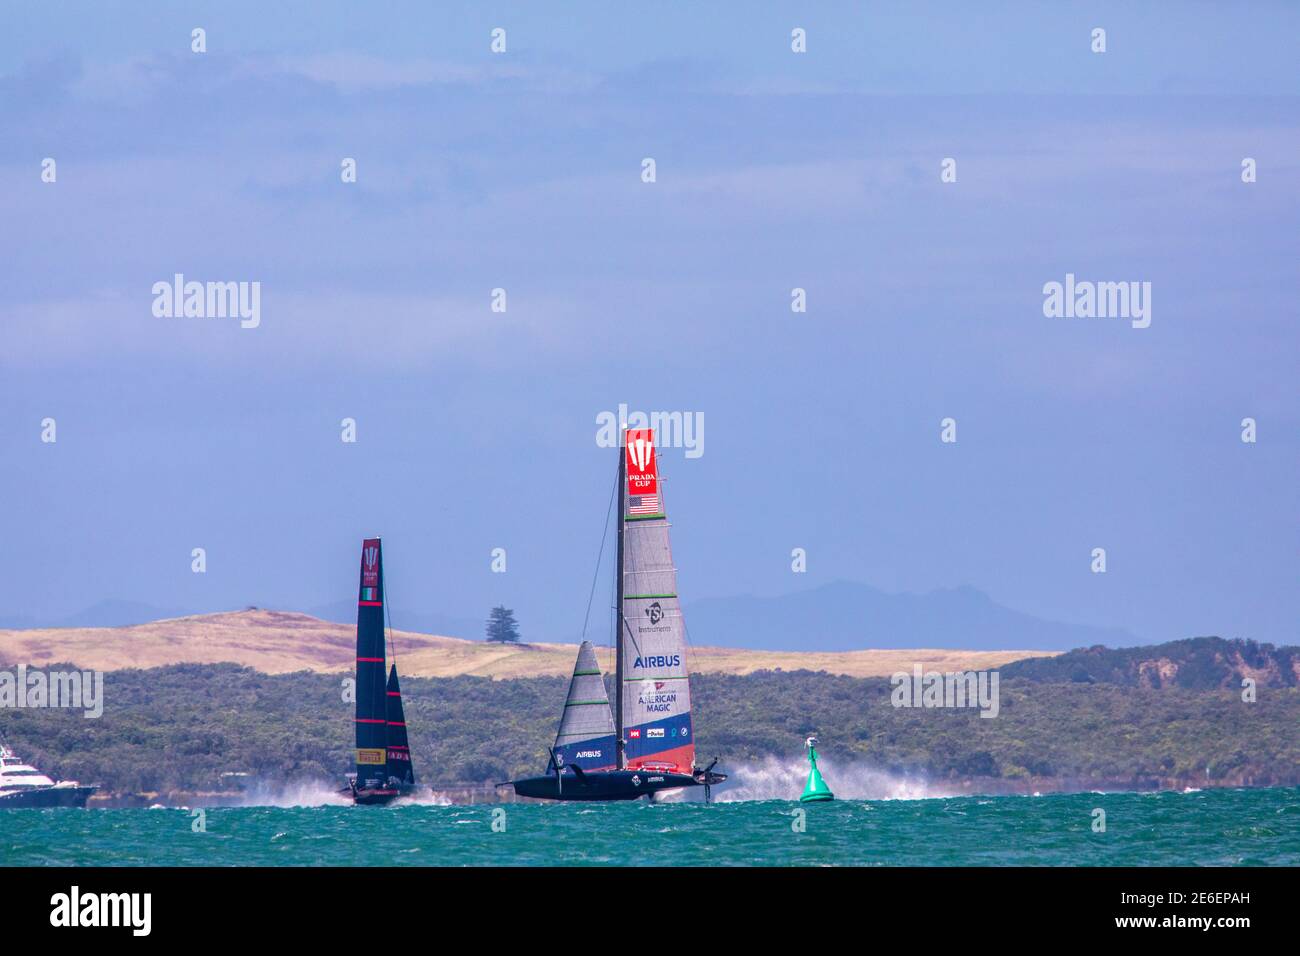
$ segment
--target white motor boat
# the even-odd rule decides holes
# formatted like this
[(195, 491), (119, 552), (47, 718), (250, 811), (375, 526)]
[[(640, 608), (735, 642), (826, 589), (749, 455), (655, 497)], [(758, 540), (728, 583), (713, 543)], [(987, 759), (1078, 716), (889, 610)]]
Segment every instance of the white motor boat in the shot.
[(92, 785), (81, 785), (74, 781), (57, 782), (35, 768), (25, 763), (6, 745), (0, 743), (0, 809), (20, 808), (69, 807), (84, 807), (88, 799), (99, 787)]

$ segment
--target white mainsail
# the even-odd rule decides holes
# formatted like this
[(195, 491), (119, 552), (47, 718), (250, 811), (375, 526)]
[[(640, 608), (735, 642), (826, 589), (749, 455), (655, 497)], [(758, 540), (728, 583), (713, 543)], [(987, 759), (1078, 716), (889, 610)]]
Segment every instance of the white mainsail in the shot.
[(676, 589), (676, 573), (671, 554), (668, 521), (664, 512), (652, 429), (627, 429), (625, 446), (626, 488), (623, 513), (622, 592), (622, 723), (627, 768), (690, 772), (695, 762), (684, 622)]

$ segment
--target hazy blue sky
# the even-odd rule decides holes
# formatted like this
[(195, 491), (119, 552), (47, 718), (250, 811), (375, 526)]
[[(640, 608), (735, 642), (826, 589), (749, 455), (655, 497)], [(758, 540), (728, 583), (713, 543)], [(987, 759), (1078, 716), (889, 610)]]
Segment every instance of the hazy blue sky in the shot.
[[(1210, 633), (1295, 643), (1300, 619), (1297, 391), (1300, 284), (1300, 8), (1293, 4), (818, 4), (812, 12), (791, 4), (311, 4), (11, 4), (0, 37), (0, 405), (0, 599), (8, 613), (53, 618), (109, 597), (206, 610), (256, 604), (292, 608), (351, 598), (361, 536), (383, 533), (395, 624), (403, 606), (476, 617), (498, 600), (514, 606), (528, 637), (572, 638), (581, 623), (615, 461), (595, 440), (597, 413), (618, 407), (703, 413), (704, 456), (663, 453), (682, 598), (787, 592), (842, 578), (900, 591), (972, 585), (1019, 611), (1075, 622), (1123, 626), (1152, 641)], [(261, 282), (261, 323), (153, 317), (151, 285), (180, 271), (189, 279)], [(1151, 327), (1116, 319), (1046, 319), (1041, 287), (1065, 278), (1152, 282)], [(207, 548), (208, 573), (190, 573), (192, 547)], [(943, 417), (958, 420), (957, 444), (939, 443)], [(808, 573), (790, 572), (791, 548), (807, 548)], [(507, 548), (508, 573), (490, 573), (492, 548)], [(1090, 573), (1092, 548), (1107, 548), (1108, 573)], [(358, 443), (340, 442), (341, 418), (358, 420)], [(808, 53), (790, 52), (791, 28), (807, 29)], [(191, 28), (206, 28), (208, 53), (190, 52)], [(794, 286), (808, 289), (808, 313), (790, 312)], [(357, 159), (359, 182), (340, 182), (342, 158)], [(492, 28), (507, 29), (507, 53), (489, 52)], [(1090, 52), (1091, 28), (1107, 29), (1107, 53)], [(942, 158), (957, 159), (958, 182), (940, 183)], [(489, 311), (492, 288), (508, 290), (508, 312)], [(1258, 419), (1258, 443), (1239, 440), (1245, 416)], [(1258, 161), (1258, 182), (1241, 183), (1242, 157)], [(58, 442), (40, 442), (42, 418), (57, 419)], [(657, 160), (657, 183), (640, 181), (642, 158)], [(57, 160), (57, 183), (41, 182), (43, 158)]]

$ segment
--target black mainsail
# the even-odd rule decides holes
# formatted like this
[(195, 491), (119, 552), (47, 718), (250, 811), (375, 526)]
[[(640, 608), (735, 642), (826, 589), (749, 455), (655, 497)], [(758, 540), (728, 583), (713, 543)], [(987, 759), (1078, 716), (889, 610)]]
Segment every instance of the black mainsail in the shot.
[(404, 712), (396, 666), (392, 664), (386, 690), (387, 771), (389, 780), (408, 787), (413, 786), (415, 781), (407, 734)]
[(356, 784), (358, 788), (377, 786), (384, 782), (386, 766), (386, 741), (385, 642), (383, 612), (383, 583), (380, 539), (374, 538), (363, 541), (358, 606), (356, 660), (355, 742), (356, 746)]
[(410, 790), (414, 783), (405, 722), (395, 664), (386, 680), (384, 609), (384, 587), (381, 540), (371, 537), (363, 542), (359, 590), (356, 649), (355, 752), (355, 777), (350, 783), (350, 791), (356, 803), (385, 803)]

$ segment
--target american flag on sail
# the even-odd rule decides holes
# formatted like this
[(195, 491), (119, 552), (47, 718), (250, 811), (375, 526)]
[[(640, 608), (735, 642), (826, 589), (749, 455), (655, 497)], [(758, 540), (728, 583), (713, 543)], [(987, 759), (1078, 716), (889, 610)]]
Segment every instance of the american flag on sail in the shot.
[(633, 495), (628, 497), (628, 514), (632, 515), (645, 514), (660, 514), (660, 500), (658, 494), (637, 496)]

